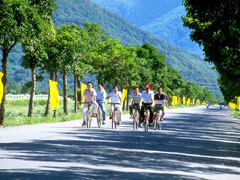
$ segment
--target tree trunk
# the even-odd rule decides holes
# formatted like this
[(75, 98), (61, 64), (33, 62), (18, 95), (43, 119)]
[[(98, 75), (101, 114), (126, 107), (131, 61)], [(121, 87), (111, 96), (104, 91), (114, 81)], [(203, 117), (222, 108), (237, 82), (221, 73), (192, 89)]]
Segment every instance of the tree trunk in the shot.
[(77, 101), (78, 103), (77, 89), (77, 76), (78, 75), (74, 74), (74, 112), (77, 113), (77, 108), (78, 110), (77, 106), (78, 108), (78, 104)]
[[(50, 105), (50, 88), (49, 86), (48, 98), (45, 111), (44, 116), (48, 116), (49, 115)], [(53, 73), (50, 73), (50, 75), (49, 79), (52, 80), (53, 80)]]
[(64, 102), (63, 105), (64, 103), (64, 114), (67, 115), (68, 115), (68, 98), (67, 83), (67, 71), (65, 70), (63, 77), (63, 88), (64, 100), (63, 98)]
[(4, 126), (5, 120), (5, 112), (6, 102), (7, 86), (6, 87), (7, 83), (7, 61), (9, 50), (7, 49), (3, 49), (3, 53), (2, 66), (2, 70), (4, 74), (2, 78), (3, 90), (3, 94), (1, 106), (0, 113), (0, 126)]
[(34, 102), (34, 98), (36, 86), (36, 71), (35, 73), (36, 67), (34, 66), (32, 67), (31, 68), (31, 74), (32, 78), (31, 76), (32, 80), (31, 91), (29, 102), (29, 104), (28, 117), (33, 117)]
[[(81, 97), (82, 99), (81, 95), (82, 97), (81, 92), (80, 90), (80, 93), (78, 93), (78, 109), (80, 109), (81, 105)], [(78, 88), (81, 90), (81, 83), (80, 78), (78, 75), (77, 78)]]

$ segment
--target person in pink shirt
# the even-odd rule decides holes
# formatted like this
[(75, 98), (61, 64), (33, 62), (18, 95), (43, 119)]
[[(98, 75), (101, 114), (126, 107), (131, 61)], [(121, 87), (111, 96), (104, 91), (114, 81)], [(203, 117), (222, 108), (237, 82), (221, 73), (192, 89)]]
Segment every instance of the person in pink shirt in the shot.
[(96, 98), (97, 94), (95, 90), (95, 89), (92, 88), (92, 84), (93, 83), (89, 82), (87, 84), (87, 89), (84, 90), (84, 93), (82, 99), (82, 103), (84, 103), (83, 111), (82, 115), (83, 113), (83, 122), (82, 126), (86, 125), (86, 117), (88, 109), (88, 103), (91, 103), (93, 107), (94, 114), (91, 116), (96, 117), (98, 106), (97, 101), (96, 103)]

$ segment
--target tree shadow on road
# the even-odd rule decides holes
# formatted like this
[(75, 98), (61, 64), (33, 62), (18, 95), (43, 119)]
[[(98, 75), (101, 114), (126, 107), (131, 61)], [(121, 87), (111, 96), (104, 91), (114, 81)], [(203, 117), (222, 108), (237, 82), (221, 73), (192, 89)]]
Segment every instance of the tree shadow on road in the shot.
[[(59, 130), (59, 134), (66, 136), (66, 139), (46, 140), (34, 140), (30, 142), (20, 143), (7, 143), (1, 144), (0, 150), (4, 152), (14, 152), (10, 157), (5, 157), (15, 161), (19, 161), (23, 163), (24, 168), (0, 169), (0, 180), (6, 180), (14, 179), (21, 180), (28, 180), (32, 179), (36, 180), (73, 179), (124, 179), (128, 180), (149, 179), (182, 179), (186, 180), (207, 179), (207, 175), (216, 175), (221, 174), (236, 175), (240, 176), (239, 169), (235, 169), (240, 166), (239, 140), (240, 136), (228, 126), (226, 131), (222, 133), (221, 129), (225, 122), (218, 121), (210, 115), (203, 114), (199, 115), (195, 115), (184, 113), (180, 113), (174, 118), (166, 118), (164, 124), (164, 130), (155, 132), (152, 130), (147, 133), (140, 131), (101, 129), (96, 129), (72, 128)], [(123, 122), (123, 126), (130, 126), (131, 122)]]

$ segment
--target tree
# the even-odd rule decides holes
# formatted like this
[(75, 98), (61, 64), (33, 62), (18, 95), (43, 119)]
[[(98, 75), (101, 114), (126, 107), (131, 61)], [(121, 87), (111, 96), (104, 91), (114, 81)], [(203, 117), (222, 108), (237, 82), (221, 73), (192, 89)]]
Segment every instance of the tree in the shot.
[(55, 11), (56, 4), (55, 0), (42, 0), (38, 1), (34, 0), (30, 0), (32, 1), (29, 1), (30, 5), (36, 7), (37, 11), (37, 12), (41, 17), (43, 22), (42, 25), (41, 29), (37, 32), (36, 32), (34, 36), (29, 38), (25, 37), (22, 43), (22, 44), (25, 54), (23, 58), (23, 62), (22, 64), (24, 68), (30, 68), (31, 70), (31, 76), (32, 80), (31, 91), (30, 95), (29, 104), (28, 117), (32, 117), (33, 115), (34, 101), (34, 96), (36, 88), (36, 68), (40, 66), (42, 62), (42, 59), (46, 58), (47, 55), (45, 51), (43, 43), (44, 39), (44, 37), (48, 35), (51, 30), (51, 23), (53, 24), (51, 21), (51, 16), (54, 9)]
[(240, 45), (240, 0), (230, 1), (226, 0), (216, 1), (208, 1), (184, 0), (183, 4), (186, 8), (187, 13), (185, 17), (182, 18), (185, 26), (186, 26), (192, 29), (191, 36), (192, 40), (196, 41), (199, 45), (203, 45), (205, 56), (205, 61), (213, 62), (216, 68), (220, 75), (219, 81), (222, 92), (226, 100), (229, 101), (235, 97), (240, 95), (240, 90), (239, 92), (240, 85), (239, 81), (240, 77), (240, 51), (239, 53)]
[(21, 93), (21, 89), (20, 85), (13, 80), (10, 80), (9, 85), (7, 88), (8, 92), (8, 93), (13, 94), (20, 94)]
[(10, 52), (16, 44), (20, 42), (26, 37), (33, 37), (41, 28), (41, 18), (37, 12), (36, 8), (32, 6), (25, 0), (4, 0), (0, 2), (0, 47), (2, 51), (3, 55), (2, 62), (2, 68), (4, 75), (2, 79), (3, 84), (4, 88), (3, 96), (0, 113), (0, 124), (4, 126), (5, 116), (6, 95), (7, 93), (7, 64), (8, 56)]

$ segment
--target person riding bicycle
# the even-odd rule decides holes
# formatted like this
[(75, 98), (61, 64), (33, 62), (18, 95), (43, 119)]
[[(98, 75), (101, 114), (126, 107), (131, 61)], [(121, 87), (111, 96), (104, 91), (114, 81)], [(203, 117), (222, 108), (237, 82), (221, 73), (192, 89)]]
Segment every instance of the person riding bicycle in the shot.
[(166, 96), (163, 92), (162, 88), (160, 88), (162, 87), (158, 88), (158, 92), (154, 95), (154, 99), (156, 104), (154, 108), (154, 113), (153, 118), (155, 122), (156, 118), (156, 115), (158, 110), (161, 110), (162, 112), (162, 114), (160, 118), (160, 121), (163, 121), (163, 118), (165, 114), (165, 108), (166, 100)]
[(83, 111), (82, 115), (83, 113), (83, 122), (82, 126), (86, 125), (86, 117), (88, 109), (88, 103), (91, 103), (93, 107), (93, 110), (94, 112), (92, 116), (95, 117), (97, 113), (98, 105), (96, 101), (96, 97), (97, 95), (95, 89), (92, 88), (92, 84), (93, 83), (89, 82), (87, 84), (87, 89), (84, 90), (83, 98), (82, 99), (82, 103), (84, 103)]
[(145, 91), (142, 92), (140, 104), (141, 108), (141, 118), (140, 125), (141, 127), (141, 124), (144, 120), (144, 110), (146, 106), (147, 108), (150, 112), (149, 124), (153, 122), (153, 109), (152, 111), (154, 97), (153, 93), (154, 92), (149, 89), (151, 88), (149, 84), (146, 84), (145, 87)]
[(103, 83), (101, 82), (99, 82), (98, 85), (98, 89), (96, 91), (97, 95), (96, 99), (98, 104), (101, 109), (103, 118), (103, 125), (105, 124), (106, 116), (106, 112), (104, 102), (105, 104), (106, 92), (103, 87)]
[[(114, 85), (113, 90), (114, 91), (110, 93), (110, 97), (108, 103), (113, 103), (116, 104), (115, 106), (117, 109), (119, 113), (119, 117), (117, 119), (117, 125), (119, 125), (121, 121), (122, 111), (121, 105), (122, 103), (122, 94), (119, 90), (118, 92), (118, 88), (117, 85)], [(110, 109), (110, 120), (112, 117), (112, 113), (114, 109), (114, 105), (112, 104), (111, 104)]]
[(136, 108), (137, 108), (137, 109), (139, 113), (140, 116), (140, 108), (139, 104), (140, 106), (141, 96), (141, 92), (140, 94), (139, 89), (137, 86), (134, 90), (134, 92), (131, 98), (130, 103), (130, 114), (131, 118), (133, 114), (133, 109)]

